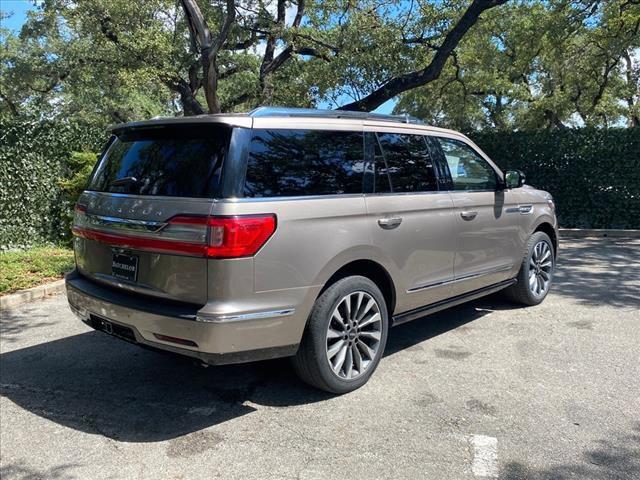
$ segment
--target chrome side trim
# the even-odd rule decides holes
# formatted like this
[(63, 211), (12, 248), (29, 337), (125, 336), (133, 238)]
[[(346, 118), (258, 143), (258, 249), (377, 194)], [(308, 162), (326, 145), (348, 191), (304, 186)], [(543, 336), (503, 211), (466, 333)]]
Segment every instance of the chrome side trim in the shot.
[(407, 290), (407, 293), (413, 293), (427, 289), (445, 285), (459, 282), (482, 276), (491, 274), (498, 273), (510, 270), (514, 266), (510, 265), (505, 265), (492, 269), (465, 275), (449, 280), (417, 286)]
[(329, 195), (317, 195), (295, 196), (267, 197), (231, 197), (218, 200), (215, 202), (220, 204), (227, 203), (256, 203), (267, 202), (290, 201), (297, 200), (295, 201), (308, 200), (334, 199), (353, 198), (362, 198), (366, 194), (331, 194)]
[(93, 214), (86, 214), (86, 221), (93, 226), (102, 227), (113, 228), (125, 230), (134, 230), (148, 232), (157, 232), (163, 228), (168, 224), (165, 222), (137, 220), (118, 217), (97, 215)]
[(198, 313), (196, 317), (196, 321), (207, 323), (219, 323), (243, 321), (261, 319), (273, 318), (289, 316), (295, 314), (295, 309), (286, 309), (242, 314), (222, 315), (214, 314)]
[(177, 202), (206, 203), (213, 203), (216, 199), (212, 197), (185, 197), (161, 195), (143, 195), (108, 192), (103, 192), (92, 190), (84, 190), (83, 193), (91, 197), (109, 197), (113, 198), (136, 199), (150, 201), (172, 202), (173, 201)]
[(529, 205), (521, 205), (519, 206), (519, 210), (520, 214), (526, 215), (534, 213), (533, 212), (533, 205), (531, 204), (527, 204)]
[(216, 203), (252, 203), (269, 202), (288, 201), (321, 200), (351, 198), (392, 196), (427, 195), (439, 195), (451, 193), (448, 191), (439, 190), (435, 191), (415, 192), (395, 192), (373, 193), (349, 194), (310, 195), (271, 197), (232, 197), (216, 200)]

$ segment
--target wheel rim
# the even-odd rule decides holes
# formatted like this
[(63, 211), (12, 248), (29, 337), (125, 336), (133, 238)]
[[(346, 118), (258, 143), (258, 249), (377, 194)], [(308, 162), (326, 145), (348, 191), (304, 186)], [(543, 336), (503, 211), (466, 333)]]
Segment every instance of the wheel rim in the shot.
[(550, 245), (545, 241), (540, 241), (534, 246), (529, 263), (529, 288), (532, 293), (537, 296), (542, 296), (548, 291), (551, 281), (553, 266), (553, 257)]
[(357, 291), (347, 295), (340, 300), (333, 312), (328, 326), (326, 338), (326, 355), (334, 374), (343, 379), (351, 380), (362, 376), (372, 364), (378, 355), (382, 333), (382, 319), (379, 305), (369, 293), (362, 291)]

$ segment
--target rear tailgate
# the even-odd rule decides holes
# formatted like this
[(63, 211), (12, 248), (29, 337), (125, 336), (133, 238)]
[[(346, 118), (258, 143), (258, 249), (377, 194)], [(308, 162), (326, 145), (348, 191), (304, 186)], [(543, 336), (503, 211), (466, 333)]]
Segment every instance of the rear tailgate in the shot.
[(207, 259), (203, 252), (208, 233), (207, 226), (199, 220), (208, 218), (217, 193), (222, 167), (228, 149), (231, 127), (220, 124), (211, 126), (165, 126), (120, 132), (110, 145), (96, 167), (88, 188), (79, 199), (74, 224), (74, 245), (78, 270), (94, 280), (133, 292), (201, 305), (207, 302)]

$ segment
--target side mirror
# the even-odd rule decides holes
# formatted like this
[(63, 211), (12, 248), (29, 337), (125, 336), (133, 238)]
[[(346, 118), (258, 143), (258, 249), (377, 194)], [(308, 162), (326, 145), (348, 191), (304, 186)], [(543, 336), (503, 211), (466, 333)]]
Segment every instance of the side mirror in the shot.
[(504, 180), (506, 188), (510, 189), (522, 187), (524, 185), (526, 178), (523, 172), (519, 170), (508, 170), (505, 174), (505, 178)]

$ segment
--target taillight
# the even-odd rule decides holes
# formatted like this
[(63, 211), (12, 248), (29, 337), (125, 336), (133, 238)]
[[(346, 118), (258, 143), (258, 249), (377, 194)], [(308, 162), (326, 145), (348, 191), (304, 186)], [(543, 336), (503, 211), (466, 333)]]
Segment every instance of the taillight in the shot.
[(86, 220), (87, 206), (76, 202), (74, 209), (74, 218), (72, 228), (73, 232), (77, 227), (84, 227), (86, 224)]
[(204, 247), (204, 256), (211, 258), (234, 258), (252, 256), (262, 247), (275, 231), (276, 227), (276, 217), (272, 214), (267, 215), (254, 215), (223, 217), (202, 217), (183, 215), (176, 216), (170, 219), (167, 227), (164, 231), (177, 230), (199, 232), (206, 241)]
[(81, 237), (124, 248), (215, 258), (234, 258), (254, 256), (276, 230), (276, 216), (272, 214), (224, 217), (213, 217), (180, 215), (172, 217), (162, 229), (148, 236), (131, 235), (102, 231), (84, 227), (83, 222), (77, 222), (73, 230), (75, 235)]
[(223, 258), (253, 256), (262, 247), (275, 231), (276, 227), (276, 215), (260, 215), (258, 216), (214, 217), (208, 219), (209, 233), (209, 238), (206, 256), (216, 258)]

